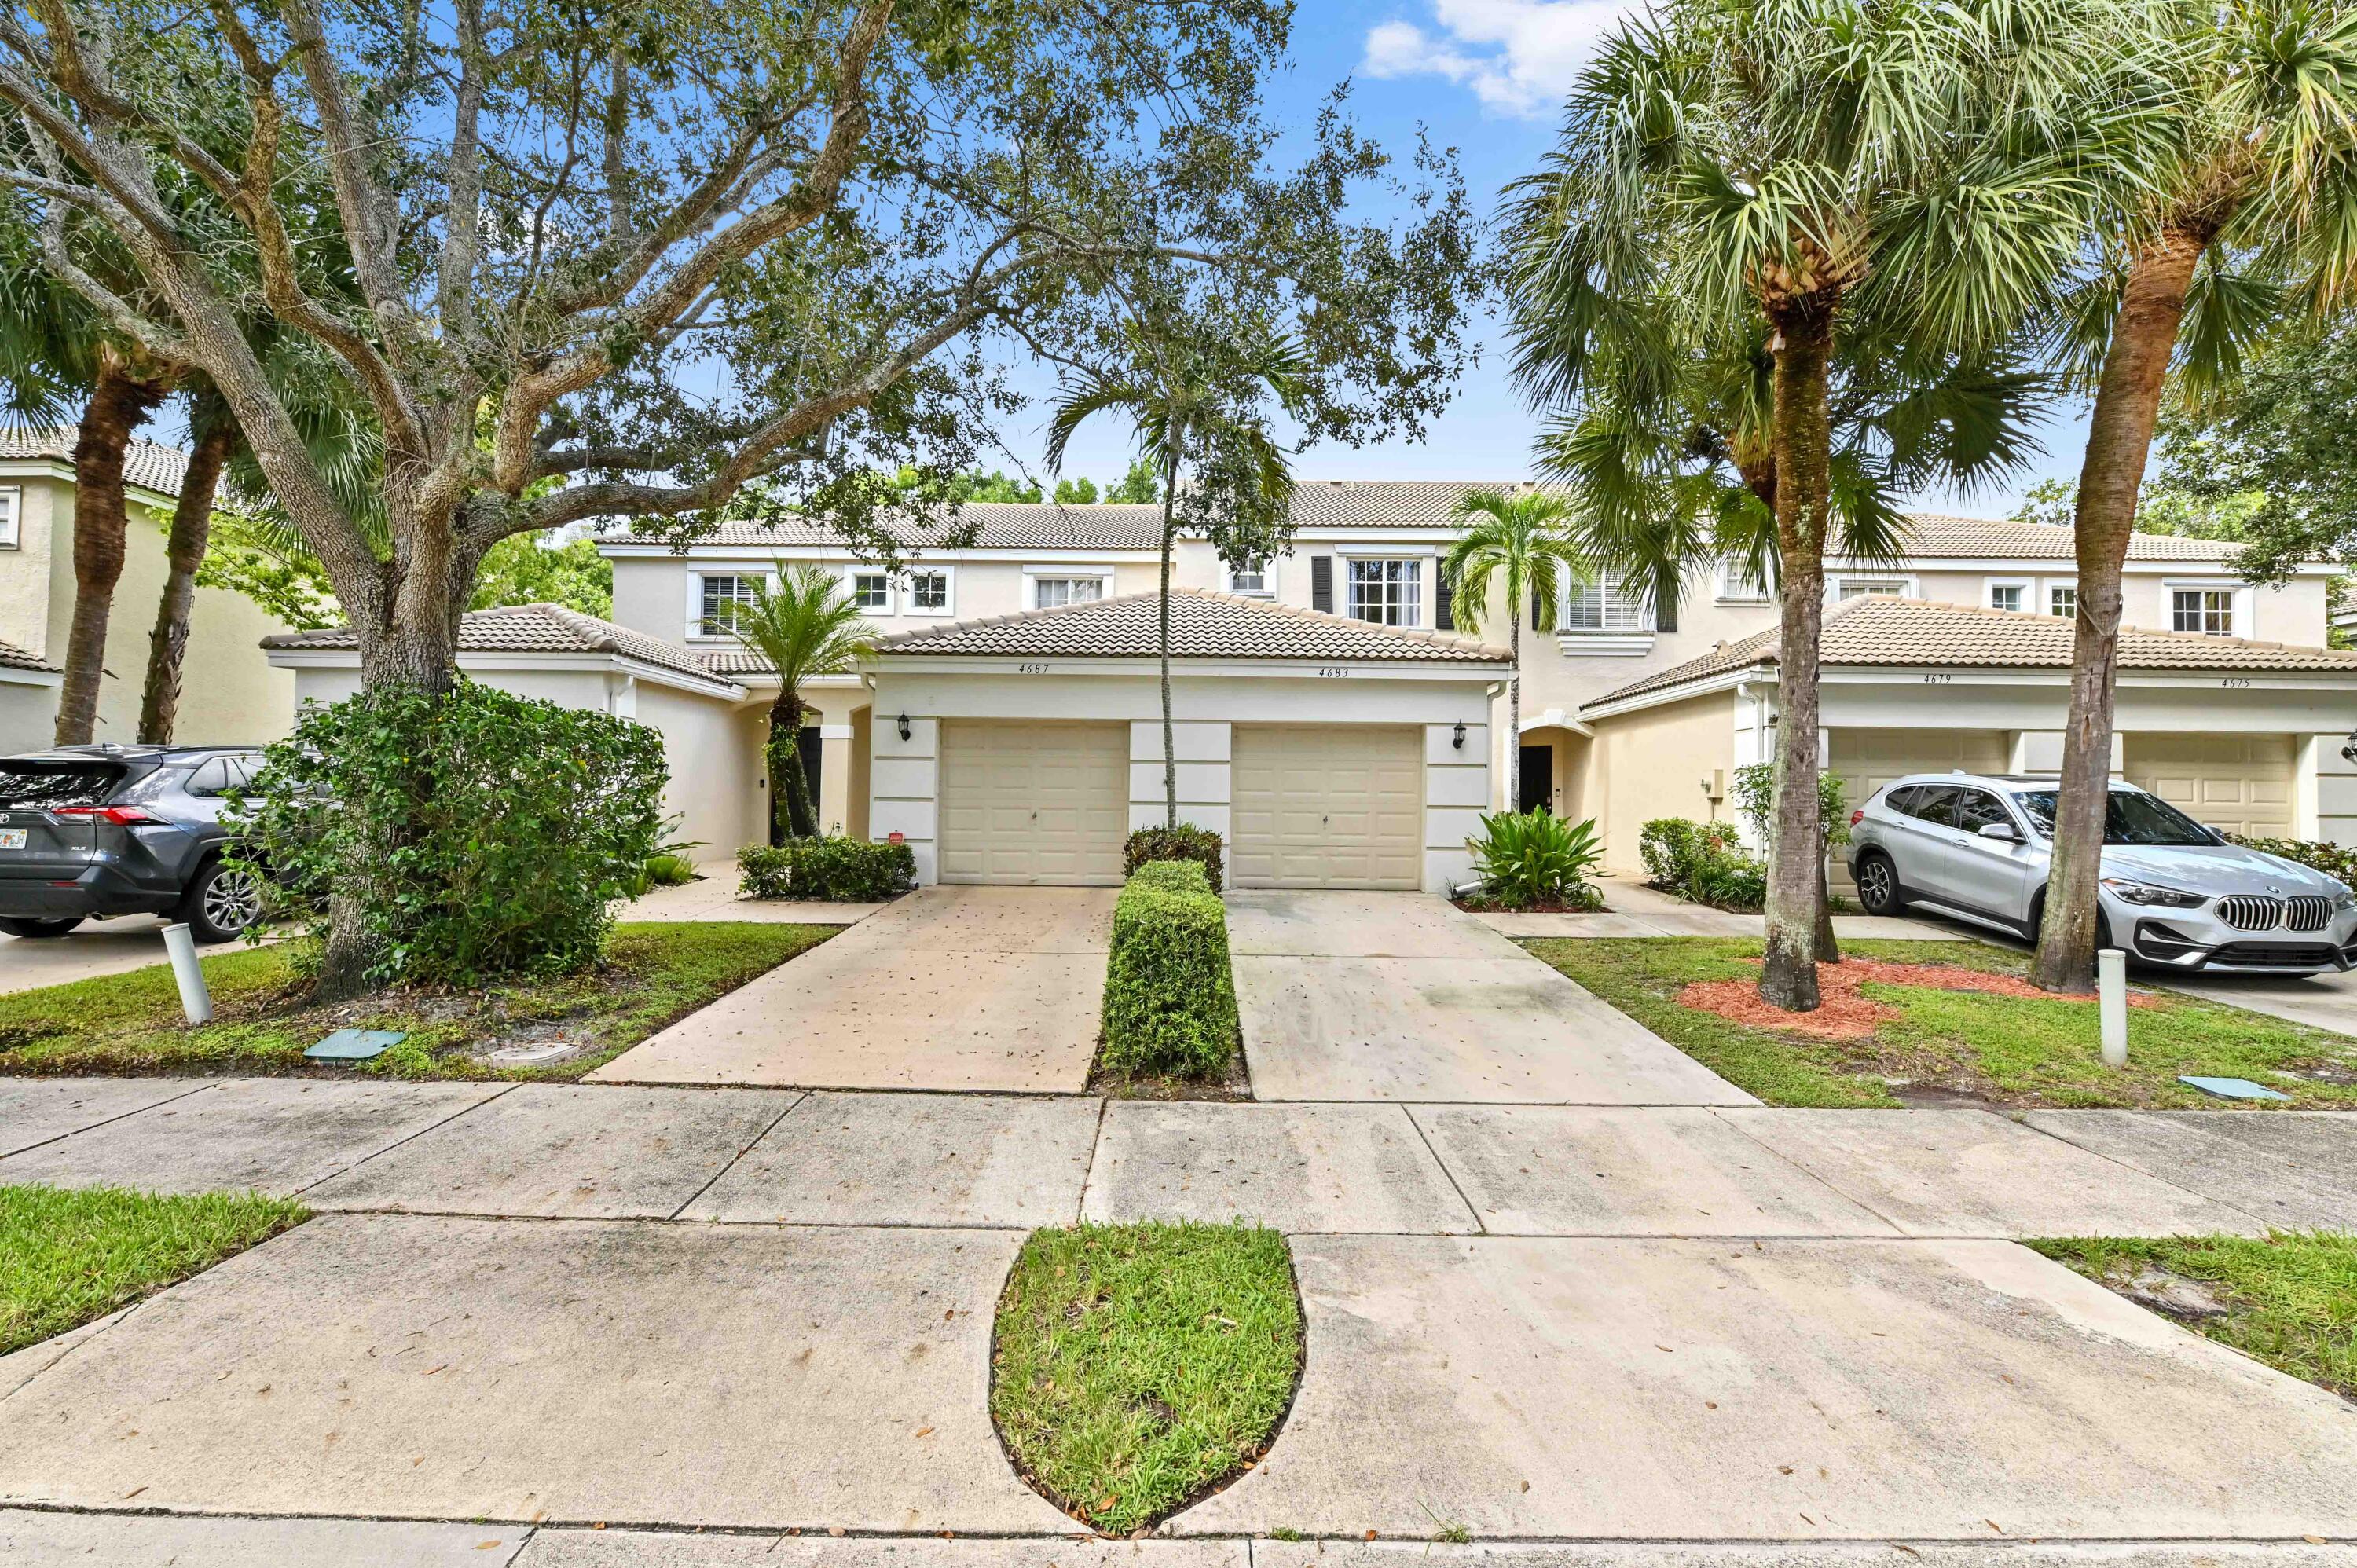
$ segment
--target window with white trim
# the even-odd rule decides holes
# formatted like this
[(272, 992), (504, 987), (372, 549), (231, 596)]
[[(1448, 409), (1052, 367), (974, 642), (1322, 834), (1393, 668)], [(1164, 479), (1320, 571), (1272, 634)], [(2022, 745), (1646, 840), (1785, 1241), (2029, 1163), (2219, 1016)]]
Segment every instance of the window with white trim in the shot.
[(2075, 618), (2078, 606), (2078, 593), (2075, 585), (2050, 585), (2048, 590), (2047, 614), (2064, 618)]
[(892, 586), (889, 575), (882, 572), (855, 571), (849, 576), (850, 592), (853, 604), (859, 609), (889, 616), (892, 608)]
[(908, 578), (908, 611), (911, 614), (947, 614), (951, 607), (950, 575), (946, 570), (934, 569), (911, 572)]
[(1721, 560), (1717, 597), (1724, 601), (1741, 603), (1767, 603), (1771, 597), (1770, 586), (1764, 576), (1754, 574), (1745, 561), (1738, 556)]
[(1908, 596), (1910, 585), (1907, 578), (1889, 576), (1838, 576), (1833, 579), (1834, 587), (1833, 597), (1838, 601), (1868, 595)]
[(754, 601), (755, 578), (732, 575), (703, 575), (700, 579), (697, 634), (707, 637), (728, 636), (736, 629), (740, 611)]
[(2020, 613), (2028, 608), (2031, 585), (2026, 582), (1994, 580), (1988, 584), (1988, 608)]
[(1033, 608), (1050, 608), (1098, 600), (1103, 597), (1104, 580), (1100, 576), (1054, 576), (1042, 575), (1033, 577)]
[(1420, 561), (1410, 559), (1353, 560), (1350, 562), (1349, 598), (1350, 615), (1354, 618), (1386, 625), (1413, 627), (1420, 624)]
[(2225, 587), (2211, 588), (2177, 588), (2171, 591), (2172, 628), (2177, 631), (2223, 637), (2234, 636), (2234, 589)]
[(20, 544), (21, 490), (16, 489), (0, 489), (0, 549), (17, 549)]
[(1269, 594), (1267, 561), (1261, 557), (1250, 557), (1241, 566), (1232, 566), (1228, 569), (1228, 588), (1231, 593), (1243, 596), (1265, 596)]
[(1615, 584), (1591, 583), (1573, 586), (1568, 593), (1563, 629), (1572, 632), (1640, 632), (1652, 629), (1650, 606), (1642, 596), (1629, 594)]

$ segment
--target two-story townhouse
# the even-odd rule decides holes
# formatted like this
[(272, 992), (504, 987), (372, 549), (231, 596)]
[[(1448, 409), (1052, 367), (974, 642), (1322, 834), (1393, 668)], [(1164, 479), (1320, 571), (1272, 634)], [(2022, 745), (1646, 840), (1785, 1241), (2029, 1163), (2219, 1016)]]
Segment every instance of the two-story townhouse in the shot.
[[(615, 626), (540, 607), (467, 618), (461, 663), (492, 679), (552, 681), (564, 661), (584, 702), (660, 724), (673, 742), (674, 808), (716, 849), (758, 839), (770, 818), (759, 758), (775, 676), (729, 632), (729, 616), (762, 576), (804, 562), (839, 573), (879, 637), (861, 669), (804, 688), (815, 721), (802, 737), (826, 824), (914, 844), (925, 881), (1116, 881), (1121, 835), (1164, 815), (1154, 589), (1159, 521), (1156, 507), (975, 504), (973, 539), (955, 550), (912, 532), (900, 566), (888, 571), (816, 525), (733, 526), (683, 549), (621, 532), (600, 542), (615, 566)], [(1462, 840), (1504, 796), (1506, 606), (1493, 601), (1472, 641), (1440, 575), (1465, 485), (1308, 480), (1297, 489), (1291, 551), (1233, 569), (1199, 538), (1181, 539), (1174, 558), (1174, 699), (1180, 816), (1227, 834), (1238, 885), (1447, 888), (1469, 868)], [(1834, 563), (1824, 647), (1825, 758), (1860, 794), (1900, 772), (1956, 767), (2050, 771), (2060, 759), (2074, 587), (2067, 532), (2031, 525), (1922, 517), (1899, 564)], [(2223, 544), (2140, 535), (2131, 552), (2120, 705), (2120, 770), (2224, 827), (2357, 839), (2357, 779), (2338, 750), (2357, 713), (2357, 656), (2325, 650), (2325, 568), (2268, 588), (2234, 580)], [(1655, 815), (1724, 816), (1733, 769), (1770, 755), (1776, 713), (1775, 608), (1764, 586), (1722, 570), (1696, 575), (1676, 604), (1656, 609), (1597, 582), (1566, 585), (1548, 632), (1523, 632), (1524, 800), (1599, 821), (1614, 868), (1634, 868), (1639, 826)], [(279, 640), (274, 660), (349, 671), (352, 654), (324, 634)]]

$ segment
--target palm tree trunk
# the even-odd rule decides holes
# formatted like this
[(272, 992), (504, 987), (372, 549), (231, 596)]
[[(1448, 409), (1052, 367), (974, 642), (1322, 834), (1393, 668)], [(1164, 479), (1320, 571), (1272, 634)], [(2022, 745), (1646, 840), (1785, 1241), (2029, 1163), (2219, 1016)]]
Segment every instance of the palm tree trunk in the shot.
[(206, 553), (214, 499), (221, 468), (240, 437), (236, 425), (224, 416), (209, 425), (191, 454), (174, 513), (167, 546), (167, 575), (152, 638), (137, 736), (142, 744), (168, 744), (173, 738), (198, 571)]
[(1831, 301), (1809, 298), (1775, 316), (1782, 346), (1776, 355), (1773, 386), (1773, 435), (1778, 479), (1776, 513), (1782, 580), (1779, 650), (1779, 747), (1766, 910), (1766, 944), (1760, 988), (1763, 1000), (1786, 1010), (1812, 1011), (1820, 1004), (1814, 963), (1822, 904), (1823, 832), (1817, 779), (1820, 718), (1818, 651), (1823, 617), (1823, 564), (1829, 492), (1828, 363), (1833, 327)]
[(2115, 668), (2122, 607), (2121, 577), (2160, 402), (2195, 269), (2207, 242), (2201, 235), (2167, 229), (2132, 260), (2093, 410), (2076, 500), (2074, 525), (2078, 583), (2072, 684), (2050, 870), (2040, 931), (2029, 978), (2048, 990), (2083, 993), (2093, 991), (2098, 886), (2112, 750)]
[(1177, 465), (1174, 455), (1166, 473), (1159, 569), (1158, 635), (1160, 667), (1160, 693), (1166, 802), (1166, 827), (1174, 830), (1178, 826), (1171, 669), (1171, 617), (1170, 603)]
[(769, 758), (773, 791), (773, 812), (781, 838), (797, 839), (815, 836), (817, 813), (810, 794), (799, 743), (805, 706), (796, 691), (784, 688), (773, 704), (770, 717)]
[(1521, 750), (1519, 717), (1520, 618), (1518, 615), (1510, 618), (1510, 650), (1512, 659), (1509, 680), (1509, 733), (1507, 753), (1509, 811), (1519, 815), (1523, 808), (1521, 790)]
[(134, 431), (162, 402), (167, 389), (163, 381), (140, 379), (124, 360), (111, 352), (103, 356), (73, 451), (75, 476), (73, 561), (75, 594), (54, 731), (57, 745), (86, 745), (92, 742), (113, 593), (124, 564), (127, 525), (124, 484), (124, 456)]

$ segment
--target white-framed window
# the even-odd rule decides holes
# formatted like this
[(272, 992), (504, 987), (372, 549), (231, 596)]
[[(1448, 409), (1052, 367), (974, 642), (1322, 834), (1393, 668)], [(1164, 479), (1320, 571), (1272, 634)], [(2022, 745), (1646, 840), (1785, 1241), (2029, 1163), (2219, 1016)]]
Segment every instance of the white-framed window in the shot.
[(905, 578), (906, 613), (914, 616), (947, 616), (952, 612), (953, 603), (951, 573), (946, 567), (914, 569)]
[(21, 489), (0, 488), (0, 549), (15, 550), (20, 547)]
[(847, 587), (853, 604), (861, 610), (888, 617), (893, 612), (893, 584), (889, 575), (880, 570), (865, 570), (856, 568), (847, 573)]
[(1386, 625), (1413, 627), (1420, 624), (1421, 561), (1414, 559), (1354, 559), (1349, 562), (1349, 614), (1354, 618)]
[(2235, 590), (2231, 587), (2204, 587), (2172, 588), (2170, 596), (2172, 630), (2227, 638), (2235, 635)]
[(1993, 609), (2014, 612), (2024, 612), (2032, 609), (2035, 583), (2029, 579), (1990, 578), (1986, 586), (1986, 605)]
[(1835, 602), (1868, 595), (1912, 596), (1914, 589), (1913, 578), (1898, 575), (1842, 575), (1831, 578), (1831, 596)]
[(1269, 579), (1268, 561), (1261, 557), (1251, 557), (1243, 565), (1228, 567), (1228, 592), (1243, 596), (1267, 596), (1272, 593)]
[(1104, 579), (1098, 575), (1041, 575), (1032, 576), (1032, 606), (1036, 608), (1051, 608), (1102, 599), (1104, 596)]
[(2078, 592), (2075, 583), (2050, 583), (2047, 588), (2045, 610), (2049, 615), (2063, 618), (2075, 618), (2078, 604)]
[(1768, 603), (1771, 597), (1771, 591), (1765, 578), (1751, 572), (1744, 560), (1736, 556), (1722, 559), (1719, 566), (1717, 596), (1722, 602), (1739, 603)]
[(736, 574), (704, 574), (699, 576), (696, 634), (705, 637), (725, 637), (733, 633), (740, 609), (753, 601), (756, 578)]
[(1570, 632), (1640, 632), (1653, 629), (1650, 606), (1643, 596), (1627, 593), (1618, 585), (1607, 583), (1590, 583), (1574, 585), (1568, 592), (1562, 629)]

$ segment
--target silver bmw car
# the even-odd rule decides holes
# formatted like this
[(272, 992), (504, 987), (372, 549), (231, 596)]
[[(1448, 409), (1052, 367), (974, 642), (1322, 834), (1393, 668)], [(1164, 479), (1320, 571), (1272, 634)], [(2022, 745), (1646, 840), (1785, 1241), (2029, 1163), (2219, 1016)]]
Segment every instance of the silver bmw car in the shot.
[[(2115, 781), (2109, 797), (2102, 865), (2099, 946), (2120, 946), (2137, 962), (2173, 969), (2295, 974), (2345, 970), (2357, 964), (2357, 894), (2339, 880), (2296, 862), (2238, 846), (2147, 790)], [(1885, 786), (1852, 812), (1848, 858), (1860, 905), (1872, 914), (1896, 914), (1913, 905), (2033, 937), (2042, 918), (2059, 790), (2052, 778), (1956, 774), (1910, 775)]]

